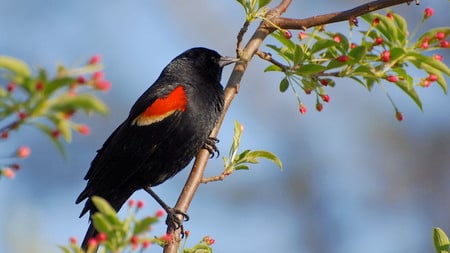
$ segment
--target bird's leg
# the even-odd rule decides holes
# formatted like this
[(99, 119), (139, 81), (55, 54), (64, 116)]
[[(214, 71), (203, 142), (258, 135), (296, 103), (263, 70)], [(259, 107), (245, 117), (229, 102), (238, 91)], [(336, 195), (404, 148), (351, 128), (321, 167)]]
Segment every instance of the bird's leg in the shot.
[(217, 158), (220, 154), (220, 153), (216, 145), (219, 141), (220, 140), (214, 137), (208, 137), (204, 144), (202, 148), (206, 149), (210, 154), (211, 155), (210, 158), (213, 158), (215, 154), (216, 152), (217, 154)]
[[(145, 186), (147, 187), (142, 188), (153, 197), (167, 213), (166, 225), (173, 227), (176, 231), (176, 229), (181, 229), (181, 234), (183, 238), (184, 235), (184, 230), (183, 225), (182, 223), (189, 220), (189, 216), (187, 214), (180, 210), (173, 208), (169, 207), (151, 188), (150, 186)], [(180, 215), (184, 218), (180, 219), (177, 215)]]

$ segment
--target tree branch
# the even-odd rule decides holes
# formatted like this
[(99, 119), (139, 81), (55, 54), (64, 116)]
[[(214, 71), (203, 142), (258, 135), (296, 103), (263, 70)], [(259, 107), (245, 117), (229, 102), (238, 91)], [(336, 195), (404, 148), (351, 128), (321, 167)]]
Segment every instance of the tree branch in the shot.
[(339, 12), (336, 12), (302, 19), (284, 18), (280, 17), (272, 20), (275, 24), (284, 29), (288, 29), (303, 30), (306, 28), (343, 21), (346, 21), (364, 14), (388, 7), (405, 3), (410, 4), (411, 0), (377, 0), (356, 7), (352, 9)]
[[(350, 10), (302, 19), (297, 19), (279, 18), (287, 10), (291, 3), (291, 0), (282, 0), (279, 5), (267, 12), (265, 18), (285, 29), (301, 29), (308, 27), (347, 20), (351, 18), (383, 8), (409, 2), (411, 0), (384, 0), (374, 1), (360, 6)], [(228, 109), (236, 94), (238, 93), (241, 80), (251, 59), (258, 51), (262, 43), (267, 36), (276, 29), (267, 22), (262, 21), (246, 45), (242, 50), (237, 49), (240, 54), (240, 61), (236, 63), (227, 83), (225, 90), (225, 99), (224, 110), (210, 136), (216, 138)], [(197, 156), (191, 172), (183, 189), (174, 208), (186, 212), (200, 184), (202, 183), (204, 171), (210, 155), (208, 151), (202, 149)], [(175, 230), (169, 226), (166, 232), (172, 235), (172, 241), (167, 244), (164, 249), (164, 253), (176, 253), (179, 247), (180, 237), (180, 230)], [(242, 29), (238, 36), (238, 40), (237, 44), (240, 45), (243, 35)]]

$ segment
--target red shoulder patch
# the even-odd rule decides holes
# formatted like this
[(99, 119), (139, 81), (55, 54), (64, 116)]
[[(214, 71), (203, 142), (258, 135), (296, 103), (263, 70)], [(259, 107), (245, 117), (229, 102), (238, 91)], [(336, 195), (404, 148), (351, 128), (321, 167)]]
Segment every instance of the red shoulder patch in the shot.
[(146, 110), (133, 120), (132, 124), (140, 126), (150, 125), (150, 124), (161, 121), (172, 114), (176, 111), (185, 111), (187, 104), (187, 98), (184, 86), (178, 86), (170, 93), (165, 97), (158, 98), (150, 105), (146, 109)]

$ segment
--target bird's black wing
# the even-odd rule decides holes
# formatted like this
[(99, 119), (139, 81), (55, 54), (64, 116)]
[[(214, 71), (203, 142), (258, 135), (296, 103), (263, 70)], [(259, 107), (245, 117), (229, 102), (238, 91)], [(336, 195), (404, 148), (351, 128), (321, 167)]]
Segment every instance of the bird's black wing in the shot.
[[(152, 156), (162, 142), (168, 138), (176, 127), (179, 125), (183, 112), (179, 110), (176, 110), (160, 117), (151, 118), (151, 115), (144, 115), (147, 109), (156, 103), (171, 102), (160, 100), (171, 95), (176, 88), (181, 86), (176, 84), (167, 84), (164, 90), (156, 90), (162, 86), (160, 82), (159, 85), (150, 87), (137, 101), (131, 110), (128, 118), (114, 131), (101, 148), (92, 162), (89, 170), (85, 177), (88, 182), (86, 187), (76, 200), (76, 204), (95, 195), (104, 197), (117, 211), (133, 192), (143, 187), (145, 182), (151, 184), (154, 179), (150, 178), (143, 179), (135, 176), (145, 166), (147, 170), (151, 170), (151, 166), (161, 166), (157, 160), (152, 161)], [(89, 210), (93, 210), (92, 203), (88, 200), (80, 216), (81, 216)]]

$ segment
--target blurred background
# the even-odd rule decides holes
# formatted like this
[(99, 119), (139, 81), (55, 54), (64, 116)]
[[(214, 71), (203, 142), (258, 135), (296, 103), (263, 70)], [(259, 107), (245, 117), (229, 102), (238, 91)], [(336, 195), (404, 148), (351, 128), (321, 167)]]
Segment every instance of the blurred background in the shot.
[[(278, 85), (281, 75), (261, 72), (268, 64), (255, 57), (242, 81), (241, 90), (232, 105), (219, 136), (221, 154), (227, 154), (232, 138), (233, 121), (237, 119), (246, 127), (241, 143), (242, 149), (265, 149), (277, 154), (285, 165), (281, 173), (274, 164), (266, 162), (253, 166), (250, 171), (238, 171), (224, 181), (201, 186), (188, 212), (192, 219), (184, 226), (192, 232), (188, 244), (198, 242), (205, 234), (215, 238), (215, 252), (327, 252), (346, 253), (363, 251), (367, 253), (432, 252), (431, 228), (438, 225), (450, 233), (450, 97), (443, 95), (438, 85), (419, 91), (424, 105), (423, 114), (405, 94), (394, 87), (388, 89), (406, 119), (400, 123), (395, 120), (393, 108), (379, 87), (369, 92), (353, 81), (337, 80), (336, 88), (327, 89), (332, 101), (319, 113), (314, 110), (314, 97), (302, 96), (310, 111), (305, 115), (300, 115), (295, 97), (291, 92), (279, 93)], [(77, 120), (88, 124), (93, 130), (88, 137), (76, 135), (72, 143), (67, 146), (68, 159), (63, 159), (49, 140), (37, 130), (26, 128), (0, 143), (0, 154), (7, 154), (20, 145), (30, 145), (33, 154), (22, 163), (23, 167), (14, 180), (0, 179), (0, 252), (11, 253), (36, 252), (60, 252), (56, 245), (67, 245), (69, 237), (74, 236), (81, 240), (88, 225), (88, 217), (78, 218), (82, 206), (73, 203), (85, 184), (83, 178), (96, 151), (110, 134), (126, 117), (129, 109), (136, 99), (157, 77), (164, 66), (179, 53), (194, 46), (203, 46), (215, 49), (223, 55), (235, 55), (235, 38), (244, 20), (243, 11), (237, 1), (143, 1), (88, 1), (0, 0), (0, 54), (20, 58), (32, 66), (54, 69), (57, 63), (77, 67), (96, 53), (102, 56), (107, 79), (113, 82), (112, 90), (101, 95), (111, 109), (108, 117), (77, 115)], [(419, 7), (403, 5), (393, 9), (406, 17), (412, 29), (420, 20), (426, 7), (434, 7), (435, 15), (426, 23), (425, 28), (448, 25), (448, 1), (423, 1)], [(286, 17), (306, 17), (350, 8), (368, 1), (305, 1), (294, 1)], [(174, 204), (189, 172), (190, 167), (154, 190), (170, 204)], [(160, 207), (144, 193), (138, 192), (132, 198), (145, 200), (146, 204), (142, 215), (155, 213)], [(221, 158), (211, 160), (207, 169), (207, 175), (217, 175), (223, 170)], [(348, 24), (344, 23), (326, 26), (328, 30), (348, 34)], [(158, 236), (166, 231), (161, 223), (154, 231)], [(228, 80), (230, 66), (223, 74), (223, 84)], [(443, 60), (449, 65), (450, 56), (447, 52)], [(151, 252), (161, 252), (160, 248), (154, 247)]]

